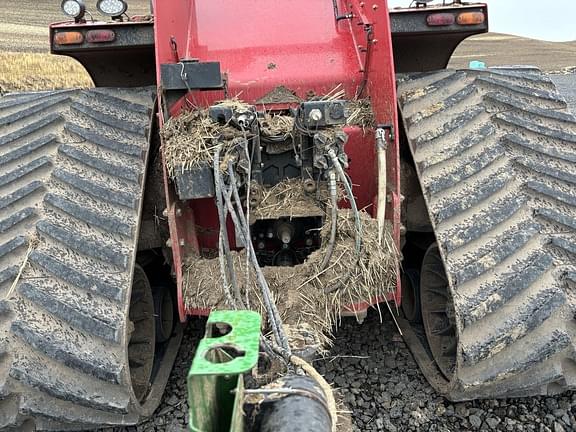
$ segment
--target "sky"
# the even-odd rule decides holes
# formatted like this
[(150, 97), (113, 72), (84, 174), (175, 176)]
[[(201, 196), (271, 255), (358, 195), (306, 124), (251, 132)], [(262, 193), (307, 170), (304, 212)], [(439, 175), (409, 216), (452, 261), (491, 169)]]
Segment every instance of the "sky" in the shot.
[[(549, 41), (576, 41), (576, 0), (483, 0), (489, 7), (490, 30), (494, 32), (505, 33)], [(409, 5), (411, 0), (388, 0), (389, 7), (404, 6)]]

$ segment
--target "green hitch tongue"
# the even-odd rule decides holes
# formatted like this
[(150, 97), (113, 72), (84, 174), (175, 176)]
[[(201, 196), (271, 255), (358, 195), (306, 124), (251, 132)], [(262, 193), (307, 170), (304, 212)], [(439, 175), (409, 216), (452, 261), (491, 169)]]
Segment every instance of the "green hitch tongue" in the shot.
[(244, 430), (242, 406), (244, 385), (243, 374), (252, 370), (258, 363), (261, 318), (258, 313), (251, 311), (213, 311), (208, 318), (205, 337), (200, 341), (187, 379), (190, 423), (189, 430), (193, 432), (240, 432)]

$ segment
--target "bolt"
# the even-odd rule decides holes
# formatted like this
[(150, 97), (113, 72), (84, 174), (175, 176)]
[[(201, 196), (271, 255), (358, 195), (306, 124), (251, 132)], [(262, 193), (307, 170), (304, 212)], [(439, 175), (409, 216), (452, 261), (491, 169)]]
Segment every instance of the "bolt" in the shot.
[(313, 179), (306, 179), (304, 182), (304, 186), (303, 186), (305, 191), (310, 193), (315, 191), (316, 189), (316, 184)]
[(165, 208), (162, 213), (163, 217), (168, 217), (168, 210), (169, 209)]
[(179, 245), (182, 247), (186, 245), (184, 244), (186, 244), (184, 239), (180, 239), (179, 241)]
[(182, 210), (179, 208), (177, 208), (176, 211), (176, 215), (177, 217), (181, 217), (182, 215)]
[(399, 230), (401, 235), (402, 235), (406, 234), (407, 230), (406, 226), (405, 226), (401, 224)]
[(319, 122), (323, 117), (322, 113), (320, 110), (320, 109), (315, 108), (310, 111), (309, 116), (308, 116), (310, 121), (317, 122)]
[(165, 246), (169, 248), (173, 247), (172, 246), (172, 243), (171, 238), (168, 238), (166, 241)]
[(372, 7), (373, 10), (377, 10), (378, 9), (378, 5), (377, 4), (373, 4)]
[(333, 103), (329, 105), (329, 113), (330, 117), (334, 120), (339, 120), (343, 118), (345, 113), (344, 112), (344, 108), (342, 104), (338, 103)]

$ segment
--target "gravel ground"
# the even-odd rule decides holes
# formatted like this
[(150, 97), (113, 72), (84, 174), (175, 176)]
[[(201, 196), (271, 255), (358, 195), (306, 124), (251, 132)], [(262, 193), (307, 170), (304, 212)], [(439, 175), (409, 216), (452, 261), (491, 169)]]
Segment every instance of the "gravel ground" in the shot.
[[(474, 430), (499, 431), (509, 431), (566, 432), (576, 430), (576, 393), (568, 393), (555, 397), (539, 397), (510, 400), (488, 400), (459, 403), (450, 403), (435, 393), (421, 374), (409, 351), (388, 315), (384, 315), (382, 324), (377, 313), (372, 310), (361, 326), (353, 319), (345, 319), (337, 333), (335, 344), (325, 359), (315, 363), (318, 370), (342, 392), (346, 403), (352, 412), (354, 432), (382, 431), (397, 432), (425, 430), (431, 432)], [(202, 321), (196, 320), (187, 328), (185, 338), (163, 402), (152, 419), (136, 427), (107, 429), (100, 432), (186, 432), (185, 426), (188, 418), (186, 396), (186, 374), (193, 357), (194, 342), (202, 335)]]

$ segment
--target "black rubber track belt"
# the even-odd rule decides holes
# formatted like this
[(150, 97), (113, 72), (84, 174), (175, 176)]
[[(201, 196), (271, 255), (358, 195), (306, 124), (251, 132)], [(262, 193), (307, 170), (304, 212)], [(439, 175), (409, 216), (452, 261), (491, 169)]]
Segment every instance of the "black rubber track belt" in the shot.
[(417, 330), (403, 322), (409, 345), (429, 380), (441, 393), (453, 400), (552, 394), (576, 388), (575, 338), (576, 280), (576, 121), (550, 79), (535, 68), (495, 68), (486, 70), (446, 71), (398, 76), (399, 103), (409, 143), (449, 280), (456, 313), (458, 343), (455, 375), (446, 380), (436, 369)]
[(78, 430), (99, 425), (133, 424), (141, 417), (142, 409), (134, 399), (129, 380), (126, 347), (132, 325), (127, 318), (147, 159), (154, 90), (148, 89), (101, 89), (43, 92), (8, 95), (0, 98), (0, 346), (3, 354), (0, 360), (0, 430), (20, 430), (33, 425), (40, 430)]

